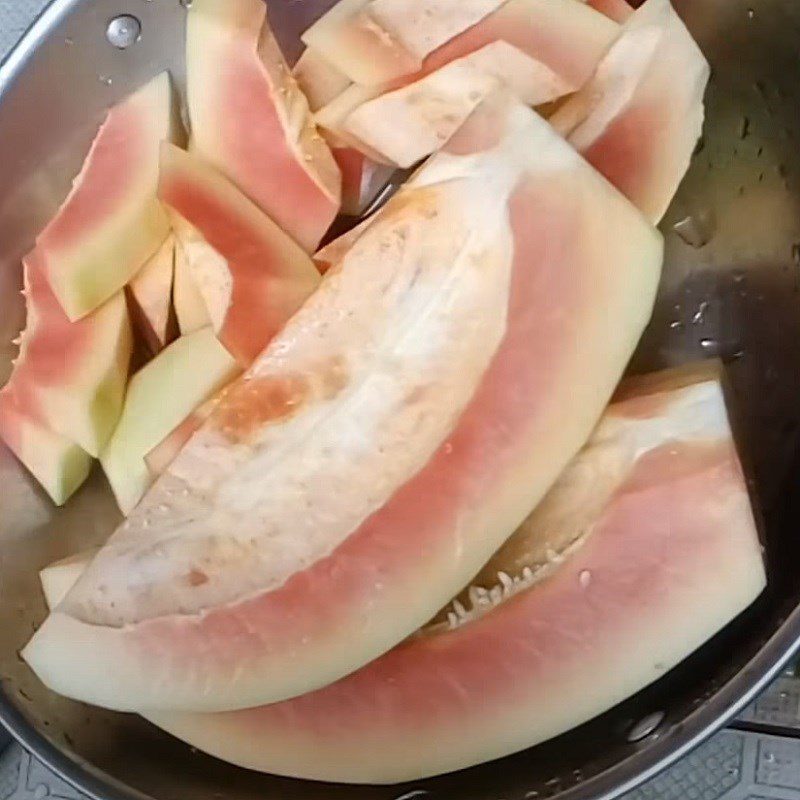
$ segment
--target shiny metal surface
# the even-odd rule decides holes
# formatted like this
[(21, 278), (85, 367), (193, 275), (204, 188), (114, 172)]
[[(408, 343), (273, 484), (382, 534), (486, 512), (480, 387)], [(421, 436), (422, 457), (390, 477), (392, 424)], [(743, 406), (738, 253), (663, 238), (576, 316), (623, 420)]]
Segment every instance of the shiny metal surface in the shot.
[[(285, 798), (289, 800), (388, 800), (404, 796), (467, 800), (510, 800), (555, 796), (571, 800), (614, 796), (694, 746), (763, 688), (796, 648), (800, 631), (800, 556), (797, 441), (800, 422), (800, 58), (800, 5), (792, 0), (680, 0), (676, 3), (713, 65), (706, 134), (690, 172), (663, 225), (668, 239), (667, 267), (656, 314), (632, 366), (639, 371), (713, 354), (728, 359), (741, 432), (763, 515), (770, 588), (756, 606), (683, 665), (656, 684), (592, 723), (530, 751), (467, 772), (402, 787), (340, 787), (253, 775), (197, 754), (134, 717), (105, 713), (57, 698), (42, 688), (17, 656), (44, 612), (36, 571), (50, 561), (103, 540), (118, 518), (102, 476), (97, 475), (64, 510), (56, 512), (4, 449), (0, 454), (0, 715), (23, 741), (70, 780), (97, 797), (167, 800)], [(19, 258), (64, 195), (105, 107), (163, 68), (171, 68), (180, 83), (184, 9), (178, 0), (56, 0), (13, 56), (0, 69), (0, 383), (5, 379), (14, 348), (10, 343), (24, 319), (19, 296)], [(269, 0), (273, 22), (284, 45), (297, 54), (297, 34), (332, 0)], [(130, 13), (142, 22), (141, 40), (121, 51), (105, 38), (110, 19)], [(638, 721), (663, 710), (665, 719), (655, 732), (631, 744), (627, 735)]]

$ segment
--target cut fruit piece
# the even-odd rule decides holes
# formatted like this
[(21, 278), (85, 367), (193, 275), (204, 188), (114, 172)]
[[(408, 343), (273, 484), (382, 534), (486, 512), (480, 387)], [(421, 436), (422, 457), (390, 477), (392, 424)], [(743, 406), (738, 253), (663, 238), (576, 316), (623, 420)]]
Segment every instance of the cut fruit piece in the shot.
[(620, 24), (625, 23), (635, 10), (624, 0), (587, 0), (587, 4), (611, 19)]
[(41, 420), (36, 418), (28, 406), (18, 402), (13, 391), (7, 387), (0, 391), (0, 437), (19, 460), (45, 490), (56, 505), (63, 505), (80, 487), (88, 477), (92, 464), (92, 457), (76, 444), (49, 429)]
[[(589, 78), (600, 59), (619, 33), (619, 26), (602, 14), (576, 0), (509, 0), (487, 15), (479, 17), (470, 28), (461, 16), (461, 10), (473, 4), (451, 3), (436, 3), (453, 22), (449, 29), (450, 36), (422, 60), (409, 54), (370, 14), (370, 7), (357, 0), (353, 3), (340, 2), (303, 36), (304, 40), (355, 82), (382, 91), (415, 81), (457, 59), (473, 53), (494, 42), (506, 42), (542, 65), (576, 91)], [(424, 37), (427, 29), (423, 26), (419, 30)]]
[(48, 609), (53, 610), (64, 598), (96, 554), (99, 549), (95, 548), (66, 558), (52, 564), (40, 571), (39, 576)]
[(204, 300), (218, 338), (243, 367), (248, 367), (320, 283), (320, 275), (312, 260), (293, 240), (219, 172), (183, 150), (167, 143), (162, 152), (159, 198), (200, 235), (185, 235), (185, 225), (177, 221), (185, 254), (197, 286)]
[(374, 0), (342, 0), (305, 32), (302, 39), (353, 81), (366, 85), (379, 85), (418, 71), (429, 54), (480, 21), (503, 4), (505, 0), (470, 0), (454, 3), (450, 0)]
[(173, 293), (173, 303), (180, 332), (184, 335), (195, 332), (211, 324), (211, 317), (190, 265), (190, 260), (209, 257), (211, 250), (196, 230), (176, 214), (170, 214), (176, 242), (175, 255), (175, 271)]
[(160, 142), (175, 137), (171, 90), (168, 73), (162, 73), (143, 88), (112, 109), (100, 129), (70, 193), (54, 218), (37, 238), (37, 248), (41, 255), (42, 268), (54, 292), (70, 319), (79, 319), (95, 309), (124, 287), (162, 243), (169, 232), (168, 218), (156, 198)]
[(537, 509), (473, 582), (473, 586), (440, 615), (440, 620), (358, 672), (320, 691), (275, 705), (224, 714), (151, 713), (148, 718), (196, 748), (243, 767), (314, 780), (367, 783), (396, 783), (456, 770), (515, 752), (557, 735), (601, 713), (663, 675), (747, 607), (765, 587), (765, 574), (757, 534), (717, 379), (707, 376), (704, 381), (680, 388), (670, 388), (671, 377), (656, 395), (632, 397), (611, 407), (590, 440)]
[(390, 181), (396, 171), (396, 167), (376, 162), (355, 147), (333, 147), (332, 152), (342, 174), (342, 213), (356, 217), (364, 213)]
[(227, 389), (218, 406), (30, 643), (24, 657), (49, 687), (68, 696), (116, 709), (229, 710), (277, 700), (325, 685), (380, 655), (422, 625), (473, 576), (537, 503), (595, 426), (650, 316), (663, 255), (660, 234), (536, 114), (503, 94), (486, 102), (451, 141), (391, 200), (242, 379)]
[(313, 48), (307, 48), (303, 53), (292, 71), (293, 76), (306, 97), (311, 111), (315, 112), (332, 101), (351, 85), (352, 81)]
[(362, 105), (348, 115), (344, 122), (346, 131), (371, 148), (401, 167), (408, 168), (443, 146), (482, 101), (499, 87), (499, 80), (462, 59), (453, 62), (427, 76), (420, 81), (381, 96)]
[(455, 60), (417, 81), (368, 101), (349, 113), (342, 123), (343, 130), (384, 158), (403, 167), (410, 167), (438, 149), (453, 135), (485, 97), (501, 86), (507, 87), (526, 105), (538, 105), (552, 101), (572, 91), (574, 87), (545, 65), (504, 41), (495, 41), (467, 56)]
[(132, 320), (151, 354), (157, 354), (175, 337), (171, 328), (172, 291), (174, 274), (175, 244), (174, 235), (170, 234), (159, 249), (134, 277), (128, 287)]
[(196, 431), (201, 427), (211, 414), (218, 402), (219, 395), (204, 403), (195, 410), (144, 457), (150, 475), (154, 479), (164, 473)]
[[(302, 35), (302, 41), (317, 52), (351, 80), (364, 85), (379, 85), (393, 79), (415, 72), (421, 67), (422, 58), (413, 54), (400, 42), (394, 40), (369, 13), (369, 0), (340, 0)], [(357, 58), (348, 57), (350, 53), (359, 53)]]
[(710, 73), (708, 63), (668, 0), (648, 0), (628, 20), (620, 37), (600, 64), (590, 82), (551, 117), (551, 124), (603, 174), (655, 223), (663, 216), (689, 165), (693, 151), (701, 134), (704, 116), (703, 97)]
[(367, 7), (367, 13), (385, 31), (389, 32), (393, 39), (403, 44), (410, 53), (422, 59), (458, 35), (475, 25), (502, 6), (507, 0), (461, 0), (457, 3), (447, 0), (372, 0)]
[(26, 327), (20, 338), (20, 353), (7, 386), (13, 390), (20, 408), (28, 411), (48, 428), (75, 443), (94, 456), (100, 453), (112, 433), (121, 413), (132, 347), (132, 336), (124, 293), (119, 292), (92, 313), (75, 322), (68, 319), (44, 276), (41, 252), (38, 248), (25, 258), (23, 267), (27, 314)]
[(121, 511), (126, 515), (130, 513), (150, 486), (152, 479), (145, 462), (145, 456), (200, 405), (235, 378), (239, 370), (235, 361), (218, 341), (209, 327), (177, 340), (131, 378), (122, 416), (113, 436), (101, 457), (101, 462)]
[(188, 106), (192, 129), (191, 148), (223, 172), (306, 251), (313, 252), (340, 209), (341, 175), (328, 147), (313, 124), (307, 102), (290, 73), (266, 21), (266, 7), (262, 0), (195, 0), (188, 15), (187, 32)]

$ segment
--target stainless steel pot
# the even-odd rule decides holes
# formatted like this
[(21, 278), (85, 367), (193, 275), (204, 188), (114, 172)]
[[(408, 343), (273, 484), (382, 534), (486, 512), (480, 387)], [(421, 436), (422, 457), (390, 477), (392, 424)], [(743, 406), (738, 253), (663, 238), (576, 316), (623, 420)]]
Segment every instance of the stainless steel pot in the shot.
[[(665, 221), (667, 267), (655, 316), (635, 359), (633, 369), (656, 368), (703, 356), (719, 355), (730, 362), (742, 439), (763, 513), (770, 586), (756, 606), (661, 681), (591, 723), (527, 752), (461, 773), (399, 787), (342, 787), (249, 774), (194, 752), (134, 717), (108, 713), (63, 700), (44, 690), (17, 655), (45, 613), (36, 571), (51, 561), (102, 540), (118, 519), (103, 478), (98, 474), (63, 511), (55, 511), (6, 451), (0, 454), (0, 717), (20, 740), (77, 787), (98, 798), (167, 800), (285, 798), (289, 800), (388, 800), (406, 795), (434, 800), (517, 800), (555, 796), (568, 800), (613, 797), (671, 762), (712, 732), (759, 692), (793, 655), (800, 635), (800, 460), (796, 451), (800, 418), (800, 55), (800, 5), (792, 0), (678, 0), (678, 7), (713, 65), (706, 132), (690, 172)], [(22, 322), (19, 259), (66, 192), (104, 108), (166, 66), (181, 81), (184, 9), (178, 0), (55, 0), (0, 70), (0, 384), (5, 380), (14, 348), (10, 343)], [(297, 54), (299, 34), (332, 0), (269, 0), (273, 23), (287, 51)], [(142, 38), (126, 49), (117, 49), (105, 39), (108, 22), (124, 12), (141, 21)], [(664, 718), (650, 734), (637, 723), (648, 716), (655, 723)]]

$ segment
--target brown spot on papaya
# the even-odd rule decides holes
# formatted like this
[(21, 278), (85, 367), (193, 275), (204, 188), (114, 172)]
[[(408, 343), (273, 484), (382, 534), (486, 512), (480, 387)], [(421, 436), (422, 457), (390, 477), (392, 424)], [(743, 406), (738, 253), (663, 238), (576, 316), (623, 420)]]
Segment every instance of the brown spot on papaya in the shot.
[(330, 400), (337, 396), (347, 385), (349, 376), (345, 359), (341, 356), (333, 356), (325, 363), (320, 371), (320, 376), (323, 399)]
[(240, 381), (228, 390), (213, 418), (213, 425), (232, 442), (243, 442), (265, 425), (274, 422), (284, 421), (297, 413), (307, 399), (310, 392), (309, 380), (300, 375), (256, 377)]
[(187, 581), (191, 587), (199, 587), (209, 582), (209, 578), (207, 574), (201, 570), (194, 568), (189, 573), (187, 577)]

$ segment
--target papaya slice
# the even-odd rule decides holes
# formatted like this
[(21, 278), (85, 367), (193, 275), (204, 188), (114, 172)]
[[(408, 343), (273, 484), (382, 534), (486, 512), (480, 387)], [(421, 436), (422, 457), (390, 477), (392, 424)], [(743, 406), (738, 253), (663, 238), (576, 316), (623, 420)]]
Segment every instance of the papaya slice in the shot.
[(403, 167), (410, 167), (439, 148), (451, 137), (483, 99), (502, 86), (507, 86), (523, 103), (537, 105), (552, 101), (572, 91), (571, 85), (551, 69), (504, 41), (495, 41), (469, 55), (451, 62), (417, 81), (368, 101), (351, 111), (342, 123), (345, 131), (386, 159)]
[(303, 34), (303, 41), (337, 66), (340, 72), (352, 80), (365, 85), (378, 85), (418, 71), (427, 55), (475, 24), (502, 5), (505, 0), (472, 0), (456, 3), (439, 0), (425, 0), (414, 2), (407, 0), (341, 0)]
[(239, 371), (237, 363), (217, 340), (209, 327), (177, 339), (131, 378), (120, 422), (101, 457), (101, 462), (122, 513), (128, 515), (142, 498), (153, 480), (146, 466), (145, 457), (158, 443), (201, 404), (235, 378)]
[(290, 317), (319, 285), (320, 275), (311, 258), (267, 216), (220, 173), (190, 154), (167, 143), (162, 152), (159, 198), (199, 234), (191, 245), (183, 245), (189, 265), (218, 337), (231, 354), (245, 367), (249, 366)]
[(122, 289), (163, 242), (169, 231), (168, 219), (156, 198), (160, 141), (174, 139), (175, 133), (170, 83), (167, 73), (162, 73), (109, 112), (96, 137), (70, 193), (53, 219), (36, 239), (43, 272), (69, 318), (75, 320), (85, 316)]
[(214, 411), (32, 639), (23, 655), (45, 683), (62, 694), (115, 709), (178, 708), (208, 712), (248, 707), (307, 692), (341, 677), (391, 648), (421, 625), (468, 581), (527, 515), (592, 432), (650, 316), (662, 260), (661, 235), (534, 112), (503, 94), (484, 103), (454, 138), (391, 200), (247, 372), (227, 390)]
[(92, 459), (88, 453), (73, 442), (48, 428), (29, 407), (19, 402), (13, 390), (7, 387), (0, 391), (0, 437), (17, 458), (39, 483), (56, 505), (63, 505), (84, 483), (91, 469)]
[(99, 455), (112, 433), (121, 413), (132, 347), (132, 335), (124, 293), (119, 292), (90, 314), (75, 322), (69, 320), (45, 277), (42, 252), (37, 248), (23, 260), (23, 276), (27, 315), (26, 327), (20, 338), (20, 351), (7, 387), (12, 390), (21, 408), (27, 409), (49, 429), (81, 447), (92, 456)]
[[(403, 167), (410, 167), (437, 149), (450, 138), (479, 103), (500, 85), (507, 87), (524, 103), (535, 106), (548, 103), (576, 90), (587, 79), (620, 28), (600, 14), (572, 0), (562, 4), (561, 17), (553, 20), (551, 7), (536, 0), (513, 0), (430, 55), (418, 71), (381, 86), (351, 86), (317, 113), (318, 123), (363, 151)], [(582, 53), (581, 64), (572, 63), (566, 56), (577, 51)]]
[(266, 20), (266, 5), (260, 0), (198, 0), (192, 4), (187, 23), (187, 95), (191, 130), (191, 149), (218, 168), (307, 252), (314, 252), (340, 208), (341, 175), (326, 143), (319, 135), (313, 123), (306, 98), (291, 75)]
[(341, 782), (396, 783), (459, 769), (521, 750), (585, 722), (659, 678), (745, 609), (764, 590), (765, 575), (756, 528), (717, 377), (707, 372), (685, 382), (682, 374), (659, 375), (658, 388), (634, 384), (624, 390), (626, 397), (610, 407), (594, 434), (538, 507), (459, 598), (447, 606), (431, 624), (381, 658), (331, 686), (283, 703), (224, 714), (148, 713), (156, 724), (201, 750), (243, 767), (297, 777)]
[(405, 45), (398, 32), (398, 16), (385, 17), (382, 25), (373, 3), (364, 4), (362, 0), (339, 3), (304, 34), (303, 40), (355, 82), (384, 91), (416, 81), (456, 59), (471, 54), (494, 42), (504, 41), (547, 68), (576, 91), (589, 78), (600, 59), (619, 33), (619, 25), (578, 0), (508, 0), (502, 3), (492, 2), (462, 3), (436, 2), (421, 4), (403, 0), (394, 4), (396, 8), (403, 7), (412, 15), (425, 12), (424, 6), (435, 5), (435, 12), (424, 25), (416, 26), (419, 48), (413, 54), (412, 34), (406, 34)]
[(565, 103), (551, 118), (551, 124), (603, 174), (655, 223), (662, 218), (688, 167), (693, 151), (701, 134), (704, 116), (703, 97), (710, 73), (709, 66), (702, 53), (668, 0), (647, 0), (627, 21), (619, 38), (599, 65), (595, 74), (583, 89)]
[(306, 48), (293, 69), (292, 74), (299, 87), (306, 97), (311, 111), (315, 112), (332, 101), (350, 86), (352, 81), (313, 48)]
[(132, 321), (134, 325), (151, 354), (158, 354), (174, 337), (172, 314), (172, 292), (174, 276), (175, 242), (174, 235), (170, 234), (159, 249), (132, 279), (127, 288)]

